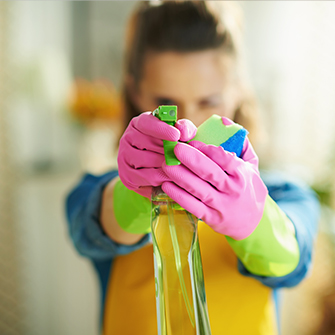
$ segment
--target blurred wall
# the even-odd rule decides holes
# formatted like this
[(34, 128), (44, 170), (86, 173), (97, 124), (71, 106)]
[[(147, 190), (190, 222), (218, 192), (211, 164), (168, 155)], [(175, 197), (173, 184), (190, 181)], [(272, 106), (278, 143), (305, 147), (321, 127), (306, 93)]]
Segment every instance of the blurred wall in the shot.
[[(68, 99), (73, 79), (77, 76), (88, 79), (107, 78), (115, 82), (119, 81), (121, 70), (120, 66), (124, 21), (133, 2), (92, 2), (30, 1), (14, 2), (4, 1), (0, 5), (1, 23), (1, 51), (0, 142), (0, 157), (1, 161), (0, 176), (0, 239), (1, 244), (0, 279), (0, 333), (4, 335), (11, 334), (39, 335), (50, 334), (99, 334), (100, 293), (97, 278), (88, 260), (80, 257), (74, 248), (68, 234), (64, 211), (65, 197), (89, 164), (82, 161), (82, 156), (88, 157), (89, 151), (82, 155), (90, 131), (71, 118), (68, 112)], [(96, 143), (100, 148), (104, 143)]]
[(135, 5), (137, 1), (95, 1), (73, 1), (71, 6), (73, 17), (72, 25), (73, 41), (73, 58), (72, 60), (74, 75), (90, 79), (107, 78), (111, 80), (115, 85), (119, 86), (123, 69), (122, 62), (123, 57), (122, 52), (124, 45), (125, 23), (132, 9)]
[(23, 299), (20, 288), (20, 280), (22, 277), (22, 273), (19, 268), (20, 260), (19, 244), (17, 238), (14, 215), (15, 213), (15, 174), (13, 171), (13, 166), (10, 143), (10, 133), (8, 127), (8, 111), (9, 103), (8, 94), (11, 88), (11, 77), (8, 68), (10, 62), (8, 30), (10, 25), (10, 10), (6, 3), (2, 2), (0, 5), (0, 22), (1, 26), (0, 33), (0, 257), (0, 334), (20, 334), (23, 329), (21, 322), (22, 312), (22, 303)]
[(335, 38), (335, 3), (324, 1), (241, 1), (245, 16), (245, 38), (250, 77), (263, 108), (263, 113), (270, 142), (270, 149), (264, 159), (273, 166), (279, 166), (298, 176), (311, 182), (313, 178), (322, 179), (326, 173), (329, 178), (330, 170), (335, 168), (329, 165), (335, 151), (335, 138), (334, 134), (335, 120), (335, 97), (332, 92), (335, 85), (335, 47), (333, 42)]

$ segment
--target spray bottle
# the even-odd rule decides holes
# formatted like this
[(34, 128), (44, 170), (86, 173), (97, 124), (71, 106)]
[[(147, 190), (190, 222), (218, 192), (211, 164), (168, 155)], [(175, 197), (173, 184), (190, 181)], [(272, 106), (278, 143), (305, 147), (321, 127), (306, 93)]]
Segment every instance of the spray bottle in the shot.
[[(211, 335), (206, 299), (202, 264), (197, 229), (198, 219), (169, 198), (160, 188), (156, 188), (152, 195), (152, 212), (151, 223), (154, 252), (156, 296), (158, 335)], [(159, 119), (173, 126), (177, 120), (177, 106), (161, 106), (152, 113)], [(174, 153), (174, 148), (177, 142), (163, 141), (166, 165), (176, 165), (180, 164)]]

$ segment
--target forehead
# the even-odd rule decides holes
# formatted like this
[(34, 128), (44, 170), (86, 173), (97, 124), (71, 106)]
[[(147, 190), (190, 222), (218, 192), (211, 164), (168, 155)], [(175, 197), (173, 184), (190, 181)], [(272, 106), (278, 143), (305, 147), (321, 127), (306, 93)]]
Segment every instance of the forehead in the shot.
[(208, 50), (204, 51), (186, 53), (172, 52), (159, 52), (157, 53), (151, 52), (147, 54), (144, 61), (143, 74), (141, 82), (141, 88), (156, 95), (174, 97), (180, 96), (181, 94), (195, 97), (208, 95), (221, 91), (227, 82), (232, 64), (228, 57), (218, 50)]

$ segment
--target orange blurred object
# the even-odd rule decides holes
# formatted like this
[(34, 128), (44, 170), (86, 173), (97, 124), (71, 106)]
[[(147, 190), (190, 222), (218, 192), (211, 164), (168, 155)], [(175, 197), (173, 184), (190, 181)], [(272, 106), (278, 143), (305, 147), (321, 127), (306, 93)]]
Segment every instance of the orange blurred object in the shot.
[(74, 81), (69, 101), (69, 110), (73, 117), (81, 122), (86, 124), (96, 120), (105, 121), (117, 121), (121, 113), (121, 105), (120, 98), (113, 84), (107, 80), (97, 80), (92, 82), (79, 78)]

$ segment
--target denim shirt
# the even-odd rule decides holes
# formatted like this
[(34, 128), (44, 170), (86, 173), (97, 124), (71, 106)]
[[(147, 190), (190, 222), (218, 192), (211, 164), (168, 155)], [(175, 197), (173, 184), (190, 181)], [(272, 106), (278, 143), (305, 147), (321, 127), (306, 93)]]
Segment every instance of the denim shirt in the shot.
[[(102, 312), (110, 273), (114, 258), (119, 255), (124, 255), (139, 249), (149, 242), (151, 238), (150, 234), (145, 235), (139, 242), (133, 245), (122, 245), (111, 240), (104, 232), (99, 221), (102, 193), (107, 183), (117, 176), (119, 172), (116, 170), (97, 176), (89, 174), (84, 175), (76, 187), (71, 191), (66, 200), (66, 213), (70, 236), (78, 252), (91, 260), (98, 274), (101, 288), (101, 310)], [(292, 221), (296, 230), (296, 236), (300, 251), (300, 262), (294, 271), (284, 277), (272, 277), (258, 276), (249, 272), (239, 260), (238, 269), (242, 275), (255, 278), (265, 285), (274, 289), (295, 286), (306, 276), (311, 266), (313, 243), (316, 235), (319, 215), (319, 203), (315, 193), (306, 186), (275, 173), (263, 172), (261, 176), (268, 189), (270, 196)]]

